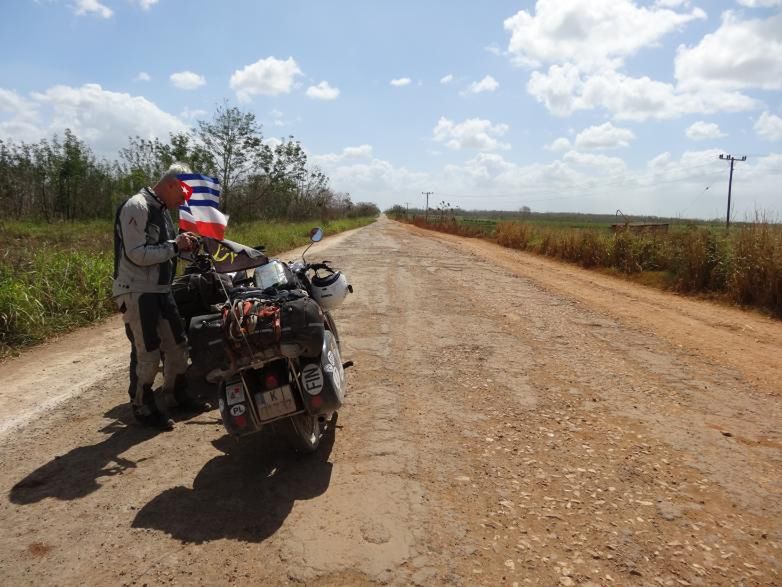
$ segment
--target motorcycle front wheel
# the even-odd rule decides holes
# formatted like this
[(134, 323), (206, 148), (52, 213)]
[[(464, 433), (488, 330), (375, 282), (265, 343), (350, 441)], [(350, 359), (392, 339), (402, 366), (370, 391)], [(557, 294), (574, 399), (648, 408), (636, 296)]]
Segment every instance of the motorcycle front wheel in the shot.
[(298, 453), (309, 454), (316, 452), (320, 444), (322, 436), (322, 429), (318, 416), (314, 416), (306, 413), (302, 413), (294, 416), (285, 421), (287, 435), (289, 442)]

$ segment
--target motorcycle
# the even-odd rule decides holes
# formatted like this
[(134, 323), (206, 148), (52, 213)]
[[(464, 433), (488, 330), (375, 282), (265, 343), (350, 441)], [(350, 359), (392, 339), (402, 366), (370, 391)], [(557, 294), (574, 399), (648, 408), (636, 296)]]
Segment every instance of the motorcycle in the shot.
[(229, 434), (239, 437), (254, 433), (270, 425), (285, 436), (297, 452), (315, 453), (327, 427), (332, 424), (344, 400), (346, 386), (345, 371), (353, 362), (342, 362), (339, 334), (331, 311), (340, 306), (353, 289), (343, 274), (330, 266), (328, 261), (308, 263), (305, 256), (308, 250), (324, 236), (321, 228), (314, 228), (310, 233), (310, 243), (299, 261), (287, 263), (266, 257), (261, 247), (250, 248), (233, 242), (201, 238), (185, 275), (176, 280), (173, 288), (175, 300), (186, 323), (191, 347), (191, 364), (187, 372), (191, 386), (207, 384), (216, 396), (223, 423)]

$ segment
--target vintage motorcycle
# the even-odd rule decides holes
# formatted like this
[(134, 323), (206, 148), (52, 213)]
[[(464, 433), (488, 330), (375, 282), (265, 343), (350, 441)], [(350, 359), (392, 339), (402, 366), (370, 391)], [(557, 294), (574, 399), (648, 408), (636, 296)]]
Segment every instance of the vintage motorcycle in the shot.
[(251, 434), (270, 424), (285, 436), (297, 451), (307, 453), (316, 452), (323, 434), (343, 402), (346, 388), (345, 371), (353, 362), (342, 363), (339, 335), (331, 311), (340, 306), (353, 289), (343, 274), (329, 266), (330, 261), (309, 264), (304, 256), (311, 246), (322, 239), (323, 230), (315, 227), (310, 233), (311, 242), (299, 261), (289, 263), (266, 257), (261, 250), (229, 242), (202, 238), (185, 275), (174, 282), (174, 297), (187, 324), (191, 350), (191, 365), (187, 374), (192, 386), (198, 382), (212, 386), (226, 431), (235, 436)]

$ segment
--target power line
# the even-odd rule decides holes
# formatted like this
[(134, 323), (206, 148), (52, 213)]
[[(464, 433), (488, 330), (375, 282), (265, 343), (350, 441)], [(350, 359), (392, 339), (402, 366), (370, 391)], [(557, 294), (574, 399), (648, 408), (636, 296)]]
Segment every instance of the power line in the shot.
[(429, 196), (434, 194), (434, 192), (432, 191), (426, 191), (421, 193), (426, 196), (426, 206), (425, 221), (428, 222), (429, 199)]
[(728, 155), (720, 154), (719, 157), (720, 160), (725, 160), (730, 161), (730, 170), (728, 192), (728, 196), (726, 220), (726, 231), (729, 230), (730, 224), (731, 201), (732, 181), (735, 161), (746, 161), (747, 157), (746, 155), (739, 158), (734, 157), (728, 153)]

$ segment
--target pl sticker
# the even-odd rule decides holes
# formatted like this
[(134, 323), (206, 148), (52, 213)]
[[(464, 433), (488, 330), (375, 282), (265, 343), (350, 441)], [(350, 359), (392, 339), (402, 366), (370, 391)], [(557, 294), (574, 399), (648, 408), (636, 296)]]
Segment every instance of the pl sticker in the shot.
[(242, 404), (238, 404), (231, 407), (230, 412), (232, 416), (237, 417), (243, 415), (245, 412), (245, 406)]
[(305, 391), (309, 394), (314, 396), (319, 394), (322, 390), (324, 381), (321, 369), (315, 364), (309, 362), (302, 370), (302, 380)]

